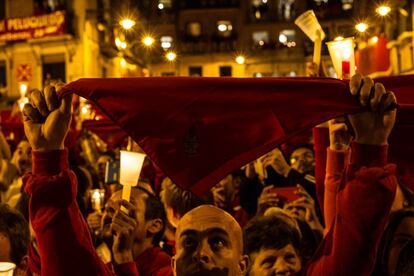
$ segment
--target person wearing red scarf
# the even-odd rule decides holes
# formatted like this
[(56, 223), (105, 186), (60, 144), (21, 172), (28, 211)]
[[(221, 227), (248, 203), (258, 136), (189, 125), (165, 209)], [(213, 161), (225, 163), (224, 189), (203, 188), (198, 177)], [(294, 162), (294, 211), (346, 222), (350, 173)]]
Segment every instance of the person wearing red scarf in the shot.
[[(25, 175), (24, 180), (26, 191), (30, 196), (30, 220), (35, 233), (40, 256), (41, 275), (111, 275), (115, 274), (100, 260), (95, 251), (87, 225), (81, 214), (76, 201), (77, 182), (74, 173), (69, 170), (68, 157), (68, 151), (64, 149), (64, 142), (71, 120), (71, 96), (66, 96), (60, 103), (55, 92), (62, 86), (52, 87), (48, 86), (43, 93), (37, 90), (33, 91), (30, 96), (30, 103), (24, 107), (24, 124), (26, 136), (33, 149), (33, 169), (31, 173)], [(120, 263), (117, 270), (123, 275), (138, 275), (135, 264), (131, 262)]]

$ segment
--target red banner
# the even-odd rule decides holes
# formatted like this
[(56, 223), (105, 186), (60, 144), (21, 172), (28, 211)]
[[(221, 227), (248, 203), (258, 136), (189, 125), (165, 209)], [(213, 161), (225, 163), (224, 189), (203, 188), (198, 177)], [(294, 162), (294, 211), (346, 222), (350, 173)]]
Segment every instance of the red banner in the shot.
[(57, 11), (49, 14), (26, 17), (16, 18), (11, 18), (4, 20), (0, 20), (0, 42), (5, 41), (18, 41), (37, 38), (41, 38), (49, 36), (54, 36), (63, 34), (65, 30), (65, 11)]

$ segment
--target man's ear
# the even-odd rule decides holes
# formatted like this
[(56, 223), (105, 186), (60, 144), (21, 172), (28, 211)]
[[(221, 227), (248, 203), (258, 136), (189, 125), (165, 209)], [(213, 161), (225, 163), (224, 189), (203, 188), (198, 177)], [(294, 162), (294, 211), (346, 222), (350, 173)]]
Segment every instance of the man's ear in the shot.
[(242, 256), (241, 257), (239, 263), (240, 275), (247, 275), (248, 273), (250, 262), (249, 256), (248, 255), (244, 255)]
[(147, 228), (146, 230), (152, 234), (150, 235), (154, 235), (161, 231), (164, 225), (163, 226), (163, 221), (160, 219), (153, 219), (147, 222)]

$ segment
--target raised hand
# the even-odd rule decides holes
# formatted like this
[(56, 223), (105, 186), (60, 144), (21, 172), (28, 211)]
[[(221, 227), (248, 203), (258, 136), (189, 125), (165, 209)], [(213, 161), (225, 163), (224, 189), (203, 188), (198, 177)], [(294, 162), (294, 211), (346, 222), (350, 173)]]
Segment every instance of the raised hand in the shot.
[(345, 123), (345, 118), (342, 117), (340, 118), (333, 119), (329, 121), (329, 127), (330, 145), (330, 149), (332, 150), (336, 150), (340, 151), (345, 150), (348, 148), (352, 137), (351, 136), (348, 131), (348, 127)]
[(72, 107), (71, 109), (72, 96), (71, 94), (66, 96), (61, 100), (58, 99), (57, 92), (65, 85), (62, 83), (58, 83), (52, 86), (47, 86), (43, 91), (37, 90), (33, 90), (29, 96), (29, 104), (24, 105), (23, 114), (24, 128), (26, 136), (34, 151), (45, 151), (60, 150), (64, 148), (64, 140), (69, 129), (71, 119)]
[(390, 134), (395, 122), (396, 116), (396, 109), (389, 109), (394, 105), (396, 105), (397, 101), (393, 92), (388, 92), (381, 83), (374, 83), (372, 79), (366, 77), (364, 78), (359, 74), (357, 74), (351, 78), (350, 85), (350, 91), (352, 95), (357, 95), (361, 105), (364, 106), (369, 106), (371, 110), (353, 115), (349, 115), (349, 119), (355, 132), (355, 141), (362, 144), (380, 145), (387, 144), (389, 134)]
[[(125, 200), (121, 200), (116, 203), (117, 209), (113, 217), (112, 218), (111, 229), (114, 234), (114, 240), (112, 248), (114, 259), (116, 263), (120, 264), (129, 262), (133, 262), (133, 258), (132, 249), (134, 241), (136, 231), (138, 226), (138, 222), (136, 220), (136, 207), (129, 202)], [(121, 206), (125, 207), (127, 211), (125, 212), (121, 210)]]

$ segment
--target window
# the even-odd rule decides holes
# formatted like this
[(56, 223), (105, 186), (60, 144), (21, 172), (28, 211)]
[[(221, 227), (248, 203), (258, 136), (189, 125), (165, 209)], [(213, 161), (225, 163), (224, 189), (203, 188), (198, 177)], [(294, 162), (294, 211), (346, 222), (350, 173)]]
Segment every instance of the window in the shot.
[(219, 36), (224, 37), (230, 37), (232, 34), (233, 27), (230, 21), (224, 20), (217, 22), (217, 28)]
[(160, 38), (161, 46), (164, 49), (170, 49), (172, 47), (173, 39), (171, 36), (163, 36)]
[(4, 19), (6, 16), (6, 0), (0, 0), (0, 19)]
[(290, 21), (294, 19), (295, 17), (295, 0), (280, 0), (278, 9), (279, 11), (279, 16), (282, 20), (286, 21)]
[(256, 20), (260, 20), (264, 18), (262, 17), (267, 13), (268, 9), (268, 4), (267, 6), (268, 0), (251, 0), (252, 9), (253, 15)]
[(200, 66), (195, 67), (191, 66), (190, 68), (189, 66), (189, 76), (197, 77), (201, 77), (202, 75), (202, 67)]
[(288, 47), (294, 47), (296, 46), (295, 37), (295, 30), (288, 29), (286, 30), (282, 30), (279, 34), (279, 35), (278, 39), (280, 43)]
[(220, 77), (232, 76), (232, 67), (230, 66), (220, 66), (219, 71), (220, 69)]
[(170, 9), (172, 8), (172, 0), (158, 0), (158, 8), (159, 10)]
[(254, 46), (259, 47), (261, 47), (269, 43), (269, 35), (267, 31), (257, 31), (252, 34), (252, 38), (254, 43)]
[(187, 24), (187, 34), (192, 37), (200, 37), (201, 35), (201, 24), (198, 22), (191, 22)]
[(353, 0), (342, 0), (342, 9), (345, 11), (351, 10), (353, 7)]
[(58, 80), (64, 82), (66, 82), (66, 72), (64, 55), (62, 54), (58, 54), (56, 55), (52, 55), (44, 56), (43, 55), (42, 60), (43, 82), (45, 85), (49, 83), (53, 80)]

